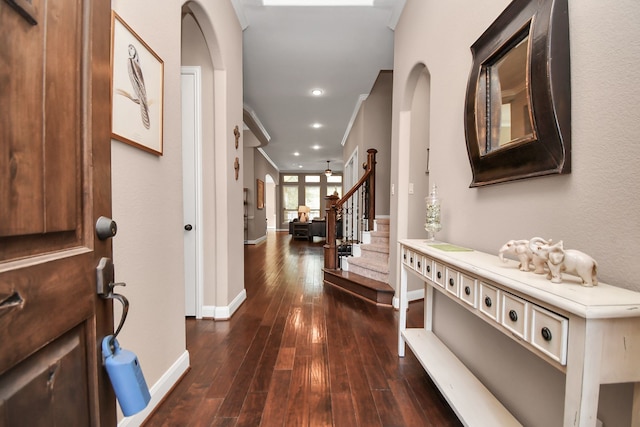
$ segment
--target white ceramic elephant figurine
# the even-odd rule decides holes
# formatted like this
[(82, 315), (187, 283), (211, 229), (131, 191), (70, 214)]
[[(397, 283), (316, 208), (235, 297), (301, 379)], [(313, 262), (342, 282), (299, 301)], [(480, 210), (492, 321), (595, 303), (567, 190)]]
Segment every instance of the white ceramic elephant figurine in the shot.
[(534, 267), (534, 271), (537, 275), (546, 273), (544, 267), (546, 263), (546, 259), (539, 257), (533, 253), (529, 245), (529, 240), (510, 240), (502, 246), (499, 252), (499, 257), (503, 262), (507, 262), (503, 255), (507, 254), (511, 254), (517, 257), (520, 262), (519, 267), (520, 271), (530, 271), (530, 264), (533, 263)]
[(591, 287), (598, 284), (597, 277), (597, 263), (592, 257), (578, 250), (564, 249), (562, 240), (555, 244), (545, 244), (543, 239), (535, 238), (531, 240), (530, 247), (534, 253), (546, 259), (549, 270), (548, 278), (554, 283), (562, 283), (562, 272), (566, 272), (570, 274), (575, 274), (581, 278), (583, 286)]

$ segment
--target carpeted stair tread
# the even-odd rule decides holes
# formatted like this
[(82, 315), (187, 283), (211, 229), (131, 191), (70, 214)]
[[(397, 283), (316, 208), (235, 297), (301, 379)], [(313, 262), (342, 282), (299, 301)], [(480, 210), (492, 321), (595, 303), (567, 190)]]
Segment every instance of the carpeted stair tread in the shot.
[(383, 263), (379, 261), (375, 260), (370, 260), (365, 257), (349, 257), (348, 261), (350, 266), (354, 265), (359, 267), (380, 273), (385, 274), (389, 274), (389, 267), (388, 263)]
[(371, 231), (370, 233), (372, 237), (378, 237), (385, 238), (389, 238), (390, 234), (390, 232), (388, 231)]
[(364, 244), (360, 246), (361, 250), (364, 251), (368, 251), (382, 253), (389, 254), (389, 245), (377, 243), (373, 243), (369, 244)]

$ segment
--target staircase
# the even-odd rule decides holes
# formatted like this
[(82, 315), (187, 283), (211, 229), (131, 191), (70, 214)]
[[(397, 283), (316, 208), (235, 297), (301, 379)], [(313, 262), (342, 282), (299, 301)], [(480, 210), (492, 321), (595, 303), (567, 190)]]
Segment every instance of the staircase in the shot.
[[(367, 152), (367, 160), (364, 173), (356, 184), (340, 198), (336, 195), (327, 196), (326, 244), (324, 246), (324, 283), (332, 285), (378, 305), (391, 307), (395, 290), (389, 286), (389, 219), (375, 219), (375, 181), (376, 149), (370, 148)], [(338, 219), (344, 224), (345, 232), (337, 246), (337, 227)], [(361, 257), (341, 256), (348, 254), (356, 254), (360, 251)]]
[(370, 232), (370, 243), (360, 245), (361, 256), (342, 257), (343, 270), (324, 269), (324, 282), (340, 288), (371, 302), (385, 306), (391, 306), (395, 290), (388, 284), (389, 280), (389, 219), (377, 219), (375, 223), (375, 231)]

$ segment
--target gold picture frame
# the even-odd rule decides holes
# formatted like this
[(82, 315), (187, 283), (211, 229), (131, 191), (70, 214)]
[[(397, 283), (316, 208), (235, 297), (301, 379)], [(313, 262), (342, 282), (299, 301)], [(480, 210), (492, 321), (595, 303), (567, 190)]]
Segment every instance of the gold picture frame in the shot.
[(257, 179), (257, 203), (256, 205), (257, 209), (264, 209), (264, 183), (261, 179)]
[(164, 86), (164, 64), (162, 60), (133, 30), (119, 15), (112, 11), (112, 31), (111, 54), (112, 79), (111, 84), (112, 106), (112, 138), (158, 155), (163, 155), (163, 108)]

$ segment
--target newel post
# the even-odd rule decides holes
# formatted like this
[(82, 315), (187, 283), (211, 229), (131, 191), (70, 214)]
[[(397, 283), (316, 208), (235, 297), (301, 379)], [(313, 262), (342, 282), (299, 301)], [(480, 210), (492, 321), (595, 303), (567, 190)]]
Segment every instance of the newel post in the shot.
[(375, 211), (375, 180), (376, 156), (377, 150), (372, 148), (367, 150), (368, 155), (367, 162), (367, 170), (371, 172), (369, 176), (369, 184), (368, 189), (369, 193), (368, 202), (368, 230), (372, 231), (374, 229)]
[(326, 209), (326, 239), (324, 247), (324, 267), (327, 269), (337, 269), (336, 235), (336, 224), (337, 218), (336, 203), (340, 198), (336, 195), (331, 195), (324, 198), (327, 200)]

